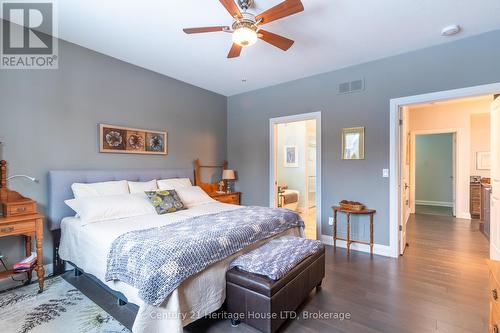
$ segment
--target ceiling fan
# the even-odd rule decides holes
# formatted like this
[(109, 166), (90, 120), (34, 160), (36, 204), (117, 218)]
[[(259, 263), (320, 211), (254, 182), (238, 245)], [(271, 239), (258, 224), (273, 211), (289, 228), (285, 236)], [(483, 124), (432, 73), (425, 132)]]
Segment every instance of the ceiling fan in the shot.
[[(226, 32), (232, 34), (233, 44), (227, 58), (232, 58), (239, 57), (243, 48), (254, 44), (260, 39), (285, 51), (287, 51), (294, 43), (294, 41), (279, 35), (261, 29), (261, 26), (271, 22), (304, 11), (304, 6), (300, 0), (287, 0), (256, 16), (247, 11), (253, 4), (253, 0), (239, 0), (237, 6), (234, 0), (219, 0), (220, 2), (232, 16), (234, 20), (232, 26), (220, 26), (193, 28), (187, 28), (182, 30), (187, 34), (214, 32)], [(238, 5), (243, 10), (241, 12)]]

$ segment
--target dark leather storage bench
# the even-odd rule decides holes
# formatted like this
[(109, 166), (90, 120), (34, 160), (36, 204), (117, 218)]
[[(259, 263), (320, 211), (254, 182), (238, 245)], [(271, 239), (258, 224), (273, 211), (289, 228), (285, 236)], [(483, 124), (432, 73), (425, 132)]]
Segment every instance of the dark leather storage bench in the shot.
[(310, 256), (301, 262), (280, 280), (275, 281), (264, 276), (246, 272), (237, 268), (230, 269), (226, 275), (227, 285), (226, 292), (227, 310), (233, 317), (242, 316), (237, 320), (232, 320), (233, 325), (243, 322), (265, 333), (274, 333), (286, 320), (290, 313), (286, 311), (295, 311), (315, 287), (320, 287), (325, 274), (325, 251), (323, 246), (321, 250)]

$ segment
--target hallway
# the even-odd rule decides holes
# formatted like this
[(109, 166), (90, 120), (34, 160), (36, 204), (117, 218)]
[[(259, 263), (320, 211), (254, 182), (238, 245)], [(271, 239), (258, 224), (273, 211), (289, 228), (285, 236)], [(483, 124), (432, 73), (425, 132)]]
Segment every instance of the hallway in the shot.
[(487, 260), (489, 256), (489, 244), (486, 238), (479, 230), (479, 223), (475, 221), (457, 219), (447, 216), (418, 214), (412, 216), (408, 226), (408, 240), (409, 246), (400, 260), (400, 271), (401, 277), (408, 275), (411, 279), (414, 286), (423, 286), (426, 292), (414, 295), (412, 307), (425, 309), (425, 314), (433, 316), (436, 321), (438, 332), (448, 332), (453, 326), (453, 332), (486, 332), (488, 320), (488, 271)]

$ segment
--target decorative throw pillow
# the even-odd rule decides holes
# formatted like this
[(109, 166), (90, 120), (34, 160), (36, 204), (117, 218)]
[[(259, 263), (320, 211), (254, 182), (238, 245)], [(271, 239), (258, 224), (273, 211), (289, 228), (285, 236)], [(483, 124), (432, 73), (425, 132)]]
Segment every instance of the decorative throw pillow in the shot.
[(184, 205), (180, 198), (175, 190), (161, 190), (159, 191), (149, 191), (145, 192), (150, 201), (155, 209), (157, 213), (161, 215), (187, 209)]

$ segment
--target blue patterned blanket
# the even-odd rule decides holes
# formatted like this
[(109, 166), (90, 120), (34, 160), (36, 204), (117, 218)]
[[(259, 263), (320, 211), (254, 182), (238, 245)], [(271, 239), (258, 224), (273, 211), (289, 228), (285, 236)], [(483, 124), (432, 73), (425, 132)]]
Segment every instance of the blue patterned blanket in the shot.
[(272, 240), (266, 244), (235, 259), (230, 265), (230, 268), (237, 267), (242, 270), (252, 273), (266, 276), (274, 280), (279, 280), (306, 258), (323, 249), (323, 245), (320, 241), (307, 239), (291, 236), (284, 236)]
[(158, 306), (186, 279), (202, 270), (208, 266), (237, 252), (249, 245), (280, 233), (288, 229), (299, 226), (303, 228), (304, 224), (298, 214), (286, 209), (282, 209), (258, 207), (243, 207), (235, 210), (190, 218), (181, 222), (156, 228), (129, 232), (118, 237), (112, 244), (107, 263), (106, 281), (119, 280), (136, 287), (139, 291), (139, 295), (146, 303)]

